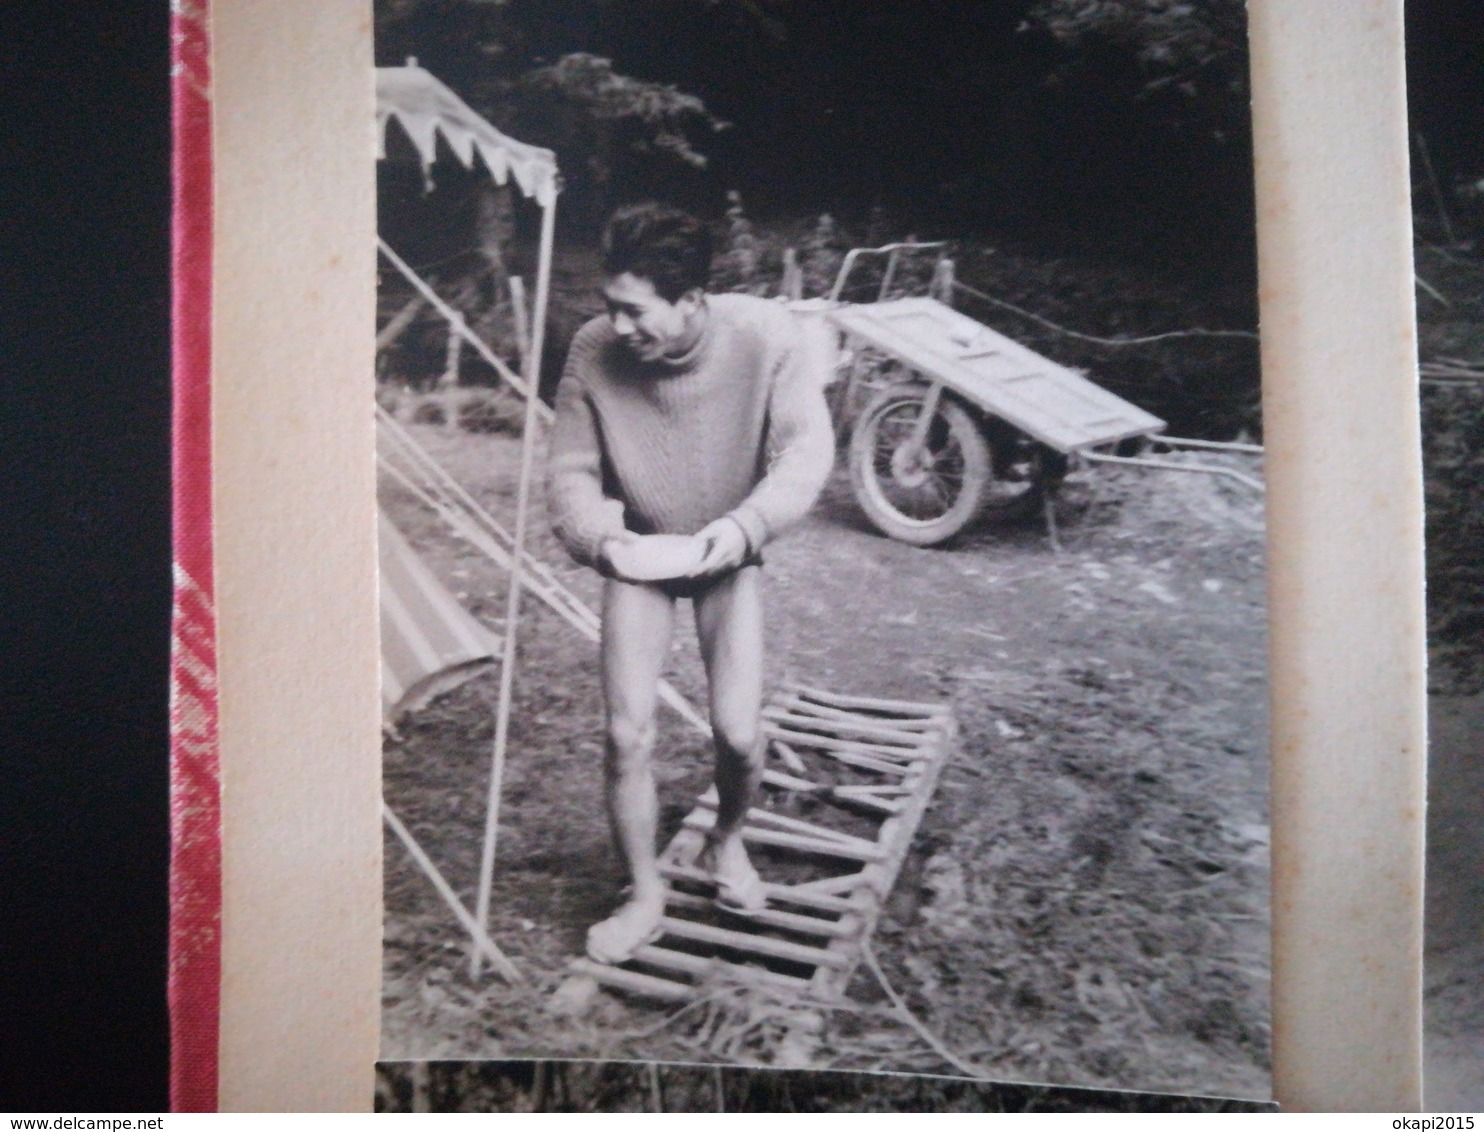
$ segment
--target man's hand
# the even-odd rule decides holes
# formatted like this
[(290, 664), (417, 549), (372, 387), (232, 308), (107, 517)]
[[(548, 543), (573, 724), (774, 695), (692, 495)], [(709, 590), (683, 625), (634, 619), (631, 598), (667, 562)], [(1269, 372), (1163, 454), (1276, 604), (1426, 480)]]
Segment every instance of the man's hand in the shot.
[(701, 562), (689, 576), (695, 578), (704, 578), (727, 572), (740, 566), (746, 558), (749, 550), (747, 536), (740, 524), (730, 517), (724, 517), (706, 525), (695, 537), (703, 541), (706, 548)]
[(605, 538), (601, 544), (598, 552), (596, 565), (600, 574), (606, 577), (616, 578), (621, 581), (632, 581), (615, 568), (610, 557), (610, 550), (614, 545), (631, 543), (637, 540), (640, 536), (631, 531), (625, 530), (620, 534)]

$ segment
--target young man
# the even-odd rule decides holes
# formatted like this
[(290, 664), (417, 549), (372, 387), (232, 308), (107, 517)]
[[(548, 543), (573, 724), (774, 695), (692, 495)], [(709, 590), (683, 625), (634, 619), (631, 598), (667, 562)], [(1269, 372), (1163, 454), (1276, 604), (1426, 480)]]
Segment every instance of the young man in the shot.
[[(717, 817), (704, 862), (715, 878), (719, 903), (741, 913), (760, 911), (767, 899), (741, 839), (741, 827), (761, 780), (762, 615), (759, 573), (762, 547), (810, 509), (833, 465), (833, 436), (823, 393), (826, 374), (808, 372), (794, 317), (780, 304), (748, 296), (706, 293), (713, 248), (708, 228), (693, 217), (663, 205), (648, 203), (621, 208), (610, 220), (603, 241), (603, 292), (609, 313), (586, 324), (574, 338), (560, 385), (550, 451), (548, 497), (555, 532), (574, 559), (605, 574), (601, 658), (606, 711), (606, 798), (614, 835), (632, 878), (632, 897), (614, 915), (589, 929), (586, 949), (595, 960), (618, 963), (658, 935), (665, 888), (656, 863), (657, 796), (651, 768), (658, 683), (669, 652), (677, 598), (691, 598), (707, 678), (716, 755)], [(647, 584), (621, 575), (611, 556), (616, 546), (649, 534), (696, 535), (705, 549), (699, 564), (682, 578)]]

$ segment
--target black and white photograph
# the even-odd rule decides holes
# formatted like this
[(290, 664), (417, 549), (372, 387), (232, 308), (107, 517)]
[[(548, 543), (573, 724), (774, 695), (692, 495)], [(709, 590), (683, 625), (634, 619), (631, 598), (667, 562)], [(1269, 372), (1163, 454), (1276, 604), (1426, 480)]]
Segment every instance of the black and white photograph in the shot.
[(1421, 0), (1408, 6), (1408, 84), (1423, 480), (1426, 494), (1428, 641), (1428, 789), (1424, 979), (1425, 1097), (1429, 1108), (1458, 1111), (1484, 1110), (1484, 134), (1484, 68), (1479, 64), (1484, 15), (1474, 6), (1446, 0)]
[(1268, 770), (1263, 460), (1248, 56), (1242, 3), (715, 0), (377, 0), (378, 228), (377, 374), (386, 845), (382, 1059), (387, 1061), (569, 1059), (915, 1074), (1263, 1100), (1270, 1096)]
[(381, 1063), (377, 1069), (375, 1111), (395, 1113), (487, 1112), (660, 1112), (672, 1113), (961, 1112), (1003, 1113), (1110, 1112), (1230, 1113), (1278, 1111), (1273, 1102), (1035, 1085), (1016, 1085), (950, 1076), (803, 1070), (758, 1070), (717, 1065), (629, 1062), (522, 1060)]

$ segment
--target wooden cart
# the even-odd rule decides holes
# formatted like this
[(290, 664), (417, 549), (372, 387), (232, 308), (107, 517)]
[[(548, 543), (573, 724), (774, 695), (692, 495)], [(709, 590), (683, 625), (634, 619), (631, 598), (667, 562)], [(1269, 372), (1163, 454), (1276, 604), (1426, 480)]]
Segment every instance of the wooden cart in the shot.
[[(941, 256), (944, 245), (910, 243), (848, 252), (828, 300), (802, 303), (822, 315), (844, 341), (842, 372), (832, 395), (838, 428), (849, 437), (848, 457), (855, 497), (874, 525), (888, 536), (923, 547), (947, 542), (977, 518), (1015, 519), (1044, 509), (1050, 523), (1049, 496), (1072, 461), (1112, 462), (1228, 476), (1261, 491), (1261, 482), (1230, 467), (1118, 454), (1109, 450), (1135, 437), (1167, 449), (1202, 448), (1261, 454), (1258, 446), (1167, 437), (1163, 420), (952, 307), (952, 263)], [(938, 251), (928, 295), (888, 298), (904, 254)], [(852, 271), (869, 255), (886, 258), (875, 302), (844, 302)]]

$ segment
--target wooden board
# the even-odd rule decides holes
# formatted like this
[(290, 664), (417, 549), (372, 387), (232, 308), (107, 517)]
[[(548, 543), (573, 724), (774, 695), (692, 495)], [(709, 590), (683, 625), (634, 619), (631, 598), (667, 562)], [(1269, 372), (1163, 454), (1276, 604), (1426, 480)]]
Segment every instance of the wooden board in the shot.
[(941, 382), (970, 401), (1062, 453), (1162, 431), (1166, 422), (1107, 391), (1075, 371), (1058, 364), (933, 298), (914, 297), (838, 308), (828, 314), (837, 327), (896, 358), (932, 381)]
[(714, 787), (704, 792), (660, 857), (668, 888), (663, 935), (619, 966), (578, 959), (572, 970), (612, 989), (662, 1001), (686, 1001), (704, 994), (713, 980), (748, 981), (798, 995), (800, 1001), (840, 999), (861, 960), (861, 944), (871, 936), (956, 739), (956, 722), (942, 705), (847, 696), (793, 684), (781, 690), (764, 711), (769, 718), (787, 717), (794, 725), (785, 744), (770, 743), (770, 764), (760, 801), (750, 812), (743, 834), (768, 891), (768, 909), (751, 917), (723, 911), (713, 905), (715, 890), (699, 861), (717, 807)]

